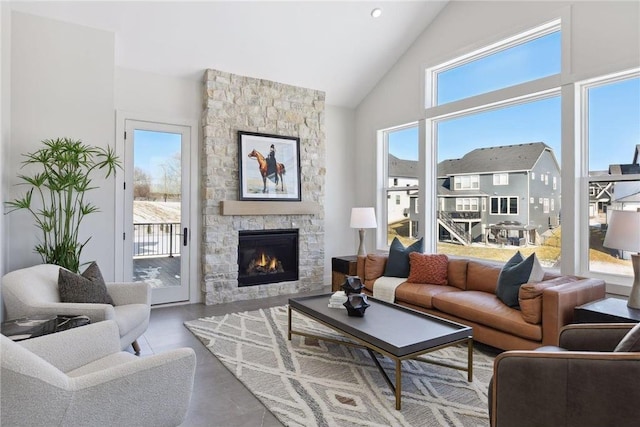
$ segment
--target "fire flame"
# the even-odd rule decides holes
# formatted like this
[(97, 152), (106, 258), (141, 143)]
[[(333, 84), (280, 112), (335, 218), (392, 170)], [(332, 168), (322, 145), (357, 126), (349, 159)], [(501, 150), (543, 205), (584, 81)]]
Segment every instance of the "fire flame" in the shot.
[(250, 274), (278, 273), (284, 271), (281, 263), (277, 257), (271, 257), (264, 253), (266, 252), (262, 252), (251, 261), (247, 269), (247, 273)]

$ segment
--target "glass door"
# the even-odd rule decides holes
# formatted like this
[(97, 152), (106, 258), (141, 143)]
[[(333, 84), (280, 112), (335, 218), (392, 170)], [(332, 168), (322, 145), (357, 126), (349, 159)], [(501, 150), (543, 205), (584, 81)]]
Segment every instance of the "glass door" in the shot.
[(152, 304), (168, 303), (189, 300), (189, 216), (189, 159), (190, 127), (131, 120), (125, 120), (125, 209), (124, 262), (125, 280), (146, 281), (152, 286)]

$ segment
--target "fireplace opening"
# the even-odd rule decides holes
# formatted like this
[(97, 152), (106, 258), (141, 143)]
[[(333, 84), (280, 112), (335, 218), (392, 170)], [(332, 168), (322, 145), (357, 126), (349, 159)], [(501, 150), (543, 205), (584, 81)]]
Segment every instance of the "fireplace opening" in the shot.
[(238, 259), (238, 287), (299, 280), (298, 262), (298, 229), (287, 229), (285, 230), (252, 230), (239, 232)]

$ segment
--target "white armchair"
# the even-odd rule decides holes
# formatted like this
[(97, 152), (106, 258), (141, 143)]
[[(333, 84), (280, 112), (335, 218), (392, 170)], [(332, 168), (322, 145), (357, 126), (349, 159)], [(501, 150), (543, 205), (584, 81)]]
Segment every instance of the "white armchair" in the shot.
[(121, 346), (123, 350), (132, 344), (136, 353), (141, 352), (136, 340), (147, 330), (149, 322), (150, 312), (151, 290), (149, 284), (140, 282), (122, 283), (106, 283), (107, 289), (115, 305), (87, 303), (61, 303), (58, 288), (58, 278), (59, 266), (50, 264), (42, 264), (13, 271), (5, 275), (2, 279), (2, 294), (8, 320), (38, 314), (65, 315), (85, 315), (90, 317), (92, 323), (108, 320), (114, 320), (118, 326)]
[(10, 426), (122, 426), (126, 425), (177, 426), (184, 420), (190, 401), (194, 378), (196, 358), (192, 348), (182, 348), (143, 358), (120, 350), (118, 327), (114, 321), (105, 321), (16, 343), (1, 334), (0, 424)]

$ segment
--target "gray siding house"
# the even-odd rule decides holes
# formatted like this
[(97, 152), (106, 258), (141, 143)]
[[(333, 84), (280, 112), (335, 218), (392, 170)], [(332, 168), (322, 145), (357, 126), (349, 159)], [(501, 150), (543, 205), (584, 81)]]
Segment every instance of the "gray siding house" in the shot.
[(476, 242), (522, 245), (539, 243), (540, 234), (559, 225), (561, 196), (560, 167), (551, 148), (541, 142), (514, 145), (480, 148), (465, 154), (462, 158), (445, 160), (439, 163), (437, 172), (439, 238), (443, 241), (453, 241), (465, 244)]

